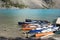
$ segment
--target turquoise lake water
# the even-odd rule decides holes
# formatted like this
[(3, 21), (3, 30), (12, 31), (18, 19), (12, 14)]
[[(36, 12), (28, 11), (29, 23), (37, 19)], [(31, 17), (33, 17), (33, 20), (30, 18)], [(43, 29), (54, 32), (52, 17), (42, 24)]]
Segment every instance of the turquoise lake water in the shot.
[(60, 18), (60, 9), (0, 9), (0, 24), (15, 24), (19, 21), (25, 21), (23, 20), (28, 19), (41, 20), (47, 20), (51, 22), (58, 18), (59, 16)]

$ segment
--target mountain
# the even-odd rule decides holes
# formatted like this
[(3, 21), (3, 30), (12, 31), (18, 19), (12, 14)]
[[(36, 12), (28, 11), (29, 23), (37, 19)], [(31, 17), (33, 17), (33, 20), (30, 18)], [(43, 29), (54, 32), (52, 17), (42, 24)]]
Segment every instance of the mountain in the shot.
[(60, 0), (0, 0), (0, 8), (31, 8), (38, 9), (36, 8), (40, 9), (38, 8), (44, 8), (42, 9), (47, 8), (60, 8)]

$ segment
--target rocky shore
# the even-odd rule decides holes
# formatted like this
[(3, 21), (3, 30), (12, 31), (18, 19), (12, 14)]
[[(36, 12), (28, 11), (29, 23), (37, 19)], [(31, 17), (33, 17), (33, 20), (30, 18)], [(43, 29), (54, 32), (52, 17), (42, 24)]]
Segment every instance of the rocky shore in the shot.
[(13, 24), (9, 25), (3, 24), (4, 25), (0, 25), (0, 40), (59, 40), (60, 39), (60, 35), (57, 34), (49, 38), (43, 39), (39, 39), (29, 38), (25, 38), (25, 37), (23, 33), (24, 32), (20, 30), (21, 27), (15, 24), (16, 25), (11, 25)]

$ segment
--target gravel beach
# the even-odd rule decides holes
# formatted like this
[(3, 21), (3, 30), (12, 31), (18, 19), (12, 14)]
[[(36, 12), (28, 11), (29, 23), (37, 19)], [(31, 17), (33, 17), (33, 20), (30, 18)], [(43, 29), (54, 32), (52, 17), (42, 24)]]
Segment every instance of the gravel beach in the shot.
[[(20, 30), (20, 26), (16, 25), (10, 25), (2, 24), (4, 25), (0, 25), (0, 40), (41, 40), (39, 39), (35, 39), (29, 38), (26, 39), (23, 33), (24, 32)], [(60, 39), (60, 35), (56, 34), (58, 35), (55, 35), (50, 38), (45, 39), (41, 39), (42, 40), (59, 40)]]

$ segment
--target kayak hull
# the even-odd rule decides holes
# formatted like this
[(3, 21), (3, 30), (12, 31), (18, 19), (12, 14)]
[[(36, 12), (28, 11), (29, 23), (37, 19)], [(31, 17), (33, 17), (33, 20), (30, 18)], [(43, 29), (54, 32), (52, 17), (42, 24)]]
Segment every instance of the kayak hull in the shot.
[(35, 34), (35, 36), (36, 38), (45, 36), (55, 34), (52, 32), (48, 32), (44, 33), (39, 33)]
[(32, 28), (22, 28), (23, 31), (28, 31), (32, 30)]

